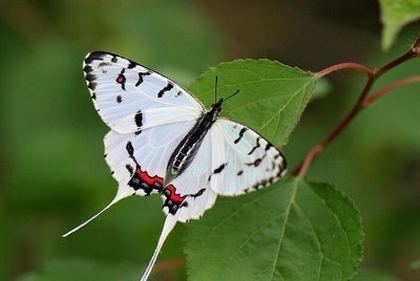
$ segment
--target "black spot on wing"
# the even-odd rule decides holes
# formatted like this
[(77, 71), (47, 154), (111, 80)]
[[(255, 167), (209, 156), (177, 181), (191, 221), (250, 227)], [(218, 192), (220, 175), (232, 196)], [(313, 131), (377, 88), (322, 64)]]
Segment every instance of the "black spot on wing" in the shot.
[(126, 167), (127, 171), (131, 174), (129, 175), (133, 175), (134, 169), (130, 164), (126, 164)]
[(97, 85), (97, 83), (93, 82), (89, 82), (88, 84), (88, 88), (92, 90), (92, 91), (95, 90), (95, 89)]
[(144, 78), (144, 77), (151, 74), (151, 72), (147, 71), (145, 72), (139, 72), (138, 75), (139, 76), (138, 80), (135, 85), (137, 88), (142, 82), (143, 84)]
[(116, 63), (117, 61), (117, 56), (116, 55), (112, 55), (114, 56), (112, 57), (111, 62)]
[(93, 70), (93, 68), (89, 65), (85, 65), (83, 69), (83, 71), (87, 74), (91, 73)]
[(90, 82), (92, 82), (96, 80), (97, 79), (95, 75), (90, 73), (88, 73), (85, 75), (85, 79)]
[(95, 100), (96, 100), (96, 94), (93, 92), (91, 96), (92, 99)]
[(265, 151), (268, 151), (273, 145), (269, 142), (267, 142), (265, 149)]
[(193, 194), (190, 194), (186, 195), (194, 198), (196, 198), (200, 196), (204, 193), (206, 189), (204, 188), (200, 189), (197, 193)]
[(130, 140), (128, 143), (127, 141), (126, 148), (126, 149), (129, 155), (132, 156), (133, 156), (134, 152), (134, 149), (132, 144)]
[(243, 174), (243, 170), (241, 170), (237, 172), (237, 176), (239, 176)]
[(140, 135), (142, 132), (142, 130), (139, 130), (134, 133), (136, 135)]
[(234, 140), (234, 143), (237, 144), (242, 138), (244, 134), (247, 130), (247, 129), (248, 128), (244, 127), (240, 130), (238, 138)]
[(218, 173), (222, 172), (222, 170), (226, 167), (227, 163), (225, 163), (221, 165), (213, 171), (214, 174), (218, 174)]
[(84, 59), (85, 64), (90, 64), (95, 60), (103, 60), (104, 56), (108, 55), (106, 54), (108, 53), (100, 51), (96, 51), (88, 54), (88, 56)]
[(169, 80), (167, 84), (167, 85), (158, 92), (157, 97), (160, 98), (167, 92), (171, 90), (174, 86)]
[(117, 95), (117, 98), (116, 99), (117, 103), (121, 103), (122, 102), (122, 98), (121, 95)]
[(143, 115), (140, 109), (136, 114), (134, 120), (135, 118), (135, 122), (137, 126), (138, 127), (140, 128), (143, 124)]
[(99, 66), (97, 67), (102, 68), (106, 66), (110, 66), (112, 64), (108, 62), (102, 62), (97, 65)]
[(258, 137), (256, 140), (256, 144), (251, 150), (248, 154), (249, 155), (251, 155), (256, 149), (260, 147), (260, 143), (261, 137)]
[(87, 64), (84, 68), (85, 74), (86, 72), (85, 78), (88, 83), (87, 87), (93, 91), (94, 90), (95, 90), (97, 83), (95, 82), (97, 78), (96, 76), (91, 73), (93, 69), (89, 66)]
[(129, 65), (127, 67), (128, 69), (132, 69), (136, 67), (137, 65), (138, 64), (130, 60), (129, 61)]

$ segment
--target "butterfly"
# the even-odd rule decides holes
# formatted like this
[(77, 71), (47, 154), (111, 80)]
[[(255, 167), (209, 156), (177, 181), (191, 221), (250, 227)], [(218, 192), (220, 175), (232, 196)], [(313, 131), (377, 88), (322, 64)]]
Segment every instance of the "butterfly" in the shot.
[[(118, 201), (132, 195), (147, 196), (159, 193), (163, 201), (162, 207), (166, 217), (156, 248), (141, 280), (146, 281), (150, 273), (165, 240), (177, 222), (186, 222), (191, 219), (199, 219), (205, 211), (213, 206), (218, 195), (234, 196), (250, 192), (271, 184), (286, 174), (286, 160), (278, 149), (258, 133), (244, 125), (219, 117), (224, 103), (230, 97), (217, 99), (208, 110), (190, 93), (166, 77), (129, 59), (108, 52), (96, 51), (88, 54), (84, 60), (83, 69), (87, 85), (94, 105), (101, 118), (111, 129), (104, 138), (105, 158), (118, 185), (117, 195), (104, 209), (84, 223), (63, 235), (65, 237), (78, 230), (93, 220)], [(215, 90), (217, 95), (217, 84)]]

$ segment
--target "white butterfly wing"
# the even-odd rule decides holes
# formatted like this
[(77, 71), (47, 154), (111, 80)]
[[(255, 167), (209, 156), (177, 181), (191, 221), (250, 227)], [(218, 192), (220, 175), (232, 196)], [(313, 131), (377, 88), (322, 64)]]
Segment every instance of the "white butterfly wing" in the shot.
[(241, 194), (252, 191), (271, 184), (287, 173), (285, 159), (279, 150), (269, 142), (253, 130), (243, 125), (224, 119), (218, 119), (213, 126), (211, 130), (212, 153), (211, 157), (212, 167), (212, 173), (210, 179), (211, 188), (218, 194), (228, 196), (232, 196)]
[(122, 134), (112, 131), (107, 134), (104, 140), (105, 148), (105, 159), (111, 170), (112, 175), (118, 182), (120, 187), (128, 187), (137, 195), (148, 195), (162, 191), (168, 162), (171, 155), (176, 147), (190, 130), (195, 122), (180, 122), (178, 123), (168, 124), (143, 130), (136, 133), (126, 134)]
[(101, 52), (92, 52), (85, 57), (83, 69), (88, 87), (96, 109), (103, 120), (112, 130), (105, 138), (105, 157), (114, 177), (118, 182), (118, 191), (114, 199), (100, 212), (84, 223), (62, 236), (67, 236), (83, 227), (121, 199), (131, 195), (148, 195), (162, 191), (167, 164), (172, 153), (200, 116), (204, 110), (203, 106), (185, 90), (167, 78), (130, 60), (111, 53)]
[(163, 125), (128, 134), (121, 134), (111, 130), (104, 138), (105, 150), (105, 159), (111, 170), (112, 175), (118, 181), (118, 189), (115, 198), (100, 212), (88, 220), (63, 235), (65, 237), (81, 229), (100, 215), (115, 203), (122, 199), (132, 195), (136, 195), (147, 196), (151, 194), (161, 192), (163, 188), (167, 164), (172, 153), (194, 124), (193, 121), (176, 123)]
[(87, 84), (96, 109), (103, 120), (110, 128), (120, 133), (132, 133), (144, 129), (171, 123), (194, 120), (198, 118), (204, 109), (202, 105), (191, 95), (185, 90), (169, 79), (153, 71), (130, 60), (117, 55), (105, 52), (92, 52), (87, 55), (84, 61), (84, 71)]

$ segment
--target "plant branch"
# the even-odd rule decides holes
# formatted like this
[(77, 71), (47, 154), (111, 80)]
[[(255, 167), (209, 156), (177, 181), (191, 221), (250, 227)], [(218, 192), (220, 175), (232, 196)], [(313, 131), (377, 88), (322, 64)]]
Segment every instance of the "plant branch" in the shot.
[(373, 103), (378, 99), (387, 93), (403, 85), (419, 81), (420, 77), (418, 76), (411, 77), (394, 82), (382, 88), (370, 96), (368, 96), (372, 87), (377, 80), (381, 76), (402, 63), (412, 58), (420, 56), (420, 38), (418, 38), (409, 51), (381, 67), (377, 69), (372, 69), (366, 66), (355, 63), (344, 63), (331, 66), (320, 71), (315, 75), (319, 78), (339, 70), (350, 69), (355, 69), (363, 72), (367, 74), (368, 78), (356, 102), (352, 108), (331, 132), (318, 144), (314, 146), (309, 151), (301, 162), (292, 173), (293, 175), (301, 177), (305, 175), (315, 159), (323, 152), (325, 148), (339, 136), (348, 126), (359, 112)]
[(405, 85), (414, 83), (419, 82), (420, 82), (420, 76), (414, 76), (406, 78), (399, 80), (398, 80), (383, 87), (377, 91), (373, 93), (368, 97), (364, 100), (363, 107), (365, 108), (373, 104), (378, 99), (387, 94), (395, 89)]
[(348, 69), (352, 69), (357, 70), (364, 73), (369, 77), (374, 75), (374, 74), (373, 70), (369, 68), (364, 65), (356, 63), (346, 62), (348, 63), (342, 63), (330, 66), (320, 71), (315, 74), (318, 79), (334, 72), (341, 70)]

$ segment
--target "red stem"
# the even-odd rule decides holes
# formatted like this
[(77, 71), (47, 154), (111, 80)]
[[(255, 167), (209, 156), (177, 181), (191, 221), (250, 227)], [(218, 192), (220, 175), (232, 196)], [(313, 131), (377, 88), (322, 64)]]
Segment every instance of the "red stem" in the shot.
[(378, 69), (372, 69), (363, 65), (355, 63), (343, 63), (331, 66), (320, 71), (316, 74), (317, 78), (322, 77), (336, 71), (346, 69), (355, 69), (365, 73), (369, 77), (357, 100), (353, 107), (331, 132), (322, 140), (320, 144), (316, 145), (307, 153), (305, 157), (292, 173), (293, 175), (301, 177), (305, 176), (309, 168), (313, 162), (324, 150), (328, 145), (338, 137), (351, 122), (360, 111), (373, 103), (378, 99), (394, 89), (403, 85), (419, 81), (419, 76), (404, 79), (397, 81), (381, 89), (369, 97), (367, 97), (373, 85), (380, 76), (404, 62), (412, 58), (420, 56), (420, 38), (418, 38), (410, 50), (406, 53)]
[(417, 82), (420, 82), (420, 76), (414, 76), (399, 80), (398, 80), (385, 86), (372, 94), (364, 100), (363, 107), (364, 108), (365, 108), (373, 104), (378, 99), (382, 97), (395, 89), (405, 85)]
[(354, 69), (364, 73), (368, 76), (370, 77), (374, 75), (374, 74), (373, 70), (361, 64), (348, 62), (346, 63), (342, 63), (330, 66), (316, 73), (317, 78), (320, 78), (337, 71), (345, 69)]

